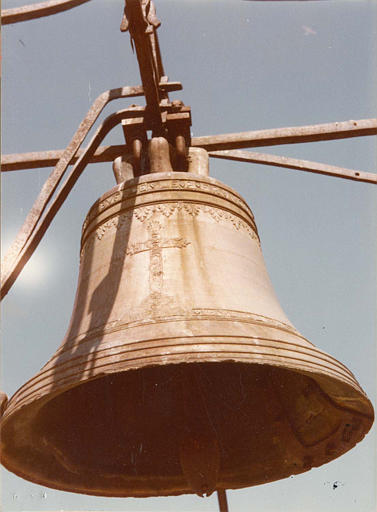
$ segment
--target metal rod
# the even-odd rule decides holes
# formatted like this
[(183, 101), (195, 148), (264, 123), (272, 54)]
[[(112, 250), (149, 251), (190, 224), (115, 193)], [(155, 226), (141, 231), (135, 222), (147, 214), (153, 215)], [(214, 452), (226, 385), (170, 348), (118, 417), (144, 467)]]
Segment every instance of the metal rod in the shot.
[[(50, 200), (57, 188), (74, 156), (105, 106), (112, 100), (121, 98), (139, 96), (144, 92), (141, 86), (134, 87), (126, 87), (108, 90), (103, 93), (96, 98), (84, 119), (83, 119), (66, 149), (62, 151), (54, 169), (44, 184), (39, 194), (7, 254), (5, 255), (2, 272), (3, 276), (3, 285), (1, 293), (1, 298), (7, 293), (38, 244), (38, 242), (27, 258), (22, 256), (29, 240), (37, 230), (37, 226)], [(133, 117), (140, 114), (144, 109), (134, 107), (127, 111), (126, 117)], [(40, 157), (39, 153), (33, 153), (32, 162), (38, 162)], [(80, 153), (80, 157), (75, 160), (77, 163), (89, 150)], [(111, 115), (103, 125), (105, 127), (110, 123)], [(177, 83), (173, 83), (174, 87), (181, 88), (181, 84)], [(95, 150), (104, 137), (102, 137), (93, 149)], [(165, 87), (173, 84), (163, 83), (164, 88)], [(90, 157), (94, 151), (89, 152)]]
[[(33, 152), (13, 154), (6, 154), (1, 156), (1, 172), (7, 172), (31, 169), (43, 168), (55, 166), (62, 157), (65, 150), (50, 150), (52, 151)], [(126, 145), (116, 145), (112, 146), (100, 146), (95, 152), (90, 161), (90, 163), (110, 162), (127, 150)], [(78, 149), (70, 161), (70, 165), (75, 164), (82, 154), (83, 150), (82, 149)]]
[(237, 149), (251, 147), (268, 146), (284, 144), (290, 144), (319, 141), (332, 140), (354, 137), (377, 134), (377, 118), (372, 119), (354, 120), (347, 121), (295, 127), (288, 127), (245, 132), (198, 137), (192, 138), (192, 146), (201, 147), (209, 151), (232, 149)]
[[(127, 87), (112, 89), (104, 92), (96, 98), (84, 119), (83, 119), (67, 147), (62, 153), (55, 167), (43, 186), (15, 239), (5, 257), (3, 265), (3, 276), (7, 276), (4, 281), (4, 290), (8, 289), (6, 283), (9, 282), (11, 286), (19, 273), (14, 270), (18, 265), (17, 261), (21, 256), (23, 250), (28, 240), (35, 230), (38, 223), (50, 200), (62, 179), (72, 159), (75, 154), (105, 106), (112, 100), (121, 98), (138, 96), (143, 94), (143, 89), (140, 85), (135, 87)], [(21, 267), (22, 270), (25, 263)], [(15, 276), (14, 280), (11, 276)]]
[[(324, 140), (334, 140), (353, 137), (357, 137), (377, 134), (377, 119), (365, 119), (367, 120), (352, 121), (296, 127), (261, 130), (229, 134), (195, 137), (191, 138), (191, 146), (196, 147), (202, 147), (208, 151), (236, 149), (242, 147), (257, 147), (310, 142)], [(2, 172), (36, 168), (48, 167), (57, 163), (64, 150), (54, 150), (35, 153), (14, 154), (2, 155)], [(111, 161), (122, 153), (122, 146), (98, 147), (89, 163)], [(76, 152), (76, 157), (80, 157), (80, 152)], [(75, 157), (70, 163), (76, 162)]]
[(30, 20), (51, 15), (71, 9), (89, 1), (90, 0), (51, 0), (44, 2), (26, 5), (19, 7), (7, 9), (1, 11), (1, 21), (2, 25), (12, 24)]
[(320, 163), (286, 157), (240, 150), (227, 150), (223, 151), (218, 151), (210, 152), (209, 156), (216, 158), (242, 162), (257, 163), (308, 172), (368, 183), (377, 184), (377, 174), (370, 173), (357, 170), (353, 170)]
[(156, 61), (157, 57), (153, 51), (151, 40), (155, 34), (155, 30), (152, 26), (152, 34), (146, 33), (146, 27), (147, 21), (144, 17), (142, 6), (139, 0), (126, 0), (126, 8), (129, 19), (129, 29), (135, 48), (142, 82), (148, 110), (150, 115), (157, 130), (161, 129), (162, 124), (160, 108), (159, 86), (158, 65)]
[(43, 186), (12, 246), (11, 250), (16, 251), (15, 247), (22, 247), (34, 229), (36, 220), (40, 218), (48, 203), (56, 190), (64, 175), (73, 157), (97, 119), (105, 106), (112, 100), (127, 97), (137, 96), (143, 93), (143, 88), (139, 86), (137, 87), (127, 87), (114, 89), (106, 91), (96, 98), (84, 119), (83, 119), (67, 147), (62, 153), (55, 167)]
[(82, 154), (51, 202), (43, 217), (42, 216), (42, 210), (35, 213), (31, 211), (28, 217), (31, 225), (27, 227), (27, 237), (24, 236), (23, 227), (6, 255), (2, 264), (2, 283), (0, 295), (1, 299), (6, 295), (27, 262), (31, 257), (49, 226), (88, 163), (95, 150), (110, 130), (124, 119), (131, 118), (137, 115), (141, 115), (133, 108), (117, 112), (107, 117), (97, 130), (86, 149)]
[(222, 512), (229, 512), (227, 500), (226, 491), (225, 489), (219, 489), (221, 490), (217, 490), (217, 494), (219, 507), (219, 511)]

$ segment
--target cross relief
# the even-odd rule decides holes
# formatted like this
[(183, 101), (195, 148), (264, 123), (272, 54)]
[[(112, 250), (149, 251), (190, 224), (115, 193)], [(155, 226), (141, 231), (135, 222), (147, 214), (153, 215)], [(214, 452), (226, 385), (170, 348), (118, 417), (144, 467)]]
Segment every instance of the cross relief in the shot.
[(161, 233), (162, 225), (157, 221), (152, 221), (147, 224), (147, 229), (150, 234), (150, 238), (143, 242), (131, 244), (128, 248), (126, 254), (128, 257), (143, 252), (150, 252), (149, 269), (149, 283), (150, 295), (152, 302), (155, 305), (154, 310), (158, 305), (159, 299), (161, 298), (164, 274), (163, 267), (163, 260), (162, 253), (163, 249), (175, 248), (182, 249), (186, 247), (191, 243), (182, 237), (170, 238), (162, 238)]

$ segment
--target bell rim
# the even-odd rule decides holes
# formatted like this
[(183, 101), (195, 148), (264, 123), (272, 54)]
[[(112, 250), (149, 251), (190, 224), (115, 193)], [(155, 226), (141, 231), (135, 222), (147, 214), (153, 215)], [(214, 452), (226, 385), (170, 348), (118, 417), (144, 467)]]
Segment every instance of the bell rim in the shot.
[[(135, 497), (176, 496), (184, 494), (196, 494), (190, 488), (177, 490), (173, 484), (178, 485), (182, 480), (182, 476), (153, 477), (155, 481), (160, 479), (161, 485), (165, 484), (158, 493), (154, 491), (148, 492), (131, 492), (129, 483), (124, 491), (117, 491), (113, 488), (107, 491), (103, 489), (90, 489), (80, 486), (73, 488), (72, 484), (36, 476), (24, 471), (20, 470), (18, 464), (12, 464), (12, 460), (8, 460), (7, 456), (0, 452), (1, 463), (10, 471), (23, 478), (34, 483), (55, 489), (88, 495), (110, 497)], [(299, 474), (304, 473), (315, 467), (318, 467), (341, 456), (350, 450), (367, 435), (373, 423), (374, 415), (373, 406), (362, 390), (364, 402), (369, 403), (371, 412), (370, 416), (352, 408), (341, 407), (334, 403), (330, 396), (330, 399), (336, 407), (347, 413), (356, 414), (363, 419), (364, 431), (346, 447), (343, 443), (341, 452), (327, 461), (316, 463), (306, 469), (301, 468), (294, 473), (266, 479), (260, 478), (260, 480), (251, 484), (247, 482), (247, 476), (248, 466), (238, 469), (237, 475), (230, 476), (225, 473), (219, 480), (216, 488), (239, 489), (280, 480), (287, 478), (292, 474)], [(64, 392), (84, 385), (90, 381), (100, 380), (112, 373), (121, 373), (129, 371), (139, 371), (149, 367), (161, 367), (157, 362), (146, 367), (100, 374), (82, 382), (74, 383), (60, 392), (56, 391), (47, 397), (42, 397), (9, 413), (4, 415), (1, 422), (2, 429), (6, 427), (13, 414), (19, 415), (29, 406), (37, 407), (37, 410)], [(314, 371), (308, 369), (300, 371), (297, 366), (289, 368), (287, 364), (283, 367), (271, 362), (250, 362), (224, 358), (220, 361), (199, 361), (212, 364), (228, 362), (233, 363), (242, 363), (248, 365), (261, 365), (288, 370), (294, 369), (296, 373), (313, 378)], [(246, 480), (241, 483), (230, 483), (230, 477), (239, 482), (240, 474)], [(325, 378), (338, 382), (336, 378), (326, 374)], [(182, 364), (178, 360), (175, 364), (170, 362), (166, 365)], [(198, 361), (187, 361), (187, 364), (198, 363)], [(317, 379), (313, 379), (318, 383)]]
[[(8, 403), (1, 422), (5, 424), (9, 415), (13, 413), (12, 409), (17, 410), (27, 406), (29, 402), (42, 400), (45, 404), (57, 395), (93, 380), (99, 379), (107, 375), (140, 370), (145, 368), (166, 365), (208, 363), (219, 363), (228, 362), (264, 365), (291, 370), (311, 377), (315, 374), (318, 379), (329, 379), (351, 388), (362, 398), (365, 408), (370, 410), (370, 414), (351, 408), (350, 409), (369, 418), (374, 418), (374, 411), (372, 403), (350, 370), (344, 365), (331, 356), (314, 346), (310, 347), (298, 346), (291, 342), (280, 342), (300, 348), (297, 353), (305, 355), (305, 349), (315, 352), (335, 362), (347, 371), (347, 376), (335, 369), (330, 368), (317, 362), (313, 363), (305, 360), (271, 352), (229, 351), (224, 351), (217, 340), (213, 343), (198, 343), (193, 340), (187, 347), (196, 347), (196, 350), (173, 353), (161, 353), (162, 346), (158, 345), (159, 354), (145, 357), (131, 359), (127, 358), (128, 351), (123, 351), (125, 359), (119, 359), (114, 363), (114, 355), (110, 354), (103, 356), (104, 361), (102, 365), (96, 365), (91, 378), (84, 377), (88, 371), (82, 371), (80, 362), (76, 366), (78, 371), (74, 375), (82, 375), (82, 380), (74, 380), (71, 375), (62, 378), (55, 383), (56, 391), (52, 388), (44, 392), (37, 389), (23, 396), (23, 392), (28, 390), (30, 384), (37, 380), (42, 373), (43, 369), (30, 379), (13, 394)], [(262, 349), (267, 347), (260, 344), (261, 337), (258, 337), (258, 343), (242, 344), (242, 348), (258, 347)], [(276, 349), (279, 340), (271, 338), (263, 341), (271, 343), (271, 347)], [(221, 350), (204, 350), (215, 346)], [(241, 343), (233, 343), (234, 347), (240, 347)], [(87, 354), (83, 354), (82, 359), (87, 359)], [(297, 337), (305, 339), (298, 332)], [(112, 350), (112, 346), (103, 350)], [(119, 347), (125, 346), (120, 341)], [(54, 360), (54, 357), (44, 367)], [(144, 364), (139, 363), (144, 358)], [(182, 336), (175, 337), (182, 340)], [(246, 336), (239, 337), (245, 340)], [(230, 342), (223, 345), (229, 346)], [(69, 382), (64, 384), (65, 379)]]

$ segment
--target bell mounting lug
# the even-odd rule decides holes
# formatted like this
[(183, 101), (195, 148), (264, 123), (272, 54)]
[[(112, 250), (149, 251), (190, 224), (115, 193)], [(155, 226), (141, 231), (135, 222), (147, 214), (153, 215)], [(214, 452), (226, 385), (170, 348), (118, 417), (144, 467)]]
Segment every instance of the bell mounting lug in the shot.
[(184, 105), (182, 101), (176, 100), (171, 103), (163, 99), (160, 106), (160, 113), (161, 125), (157, 131), (156, 126), (155, 119), (147, 106), (142, 117), (137, 117), (130, 119), (126, 119), (122, 121), (122, 126), (128, 153), (132, 155), (132, 163), (135, 176), (149, 172), (148, 153), (148, 131), (152, 131), (152, 138), (161, 137), (165, 138), (171, 147), (172, 157), (172, 166), (174, 171), (187, 171), (188, 165), (188, 149), (191, 143), (191, 136), (190, 132), (191, 120), (191, 110), (189, 106)]

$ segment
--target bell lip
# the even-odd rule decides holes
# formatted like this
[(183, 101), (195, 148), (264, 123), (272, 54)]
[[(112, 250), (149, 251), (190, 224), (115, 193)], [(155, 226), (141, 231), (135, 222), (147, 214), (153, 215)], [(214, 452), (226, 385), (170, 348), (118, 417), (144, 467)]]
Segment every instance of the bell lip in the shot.
[[(185, 494), (196, 494), (190, 488), (177, 490), (172, 490), (162, 491), (158, 494), (154, 492), (130, 492), (130, 489), (123, 492), (119, 492), (112, 490), (107, 491), (103, 489), (88, 489), (83, 486), (73, 489), (69, 484), (65, 484), (60, 481), (56, 482), (30, 474), (19, 469), (18, 464), (13, 465), (8, 459), (6, 455), (0, 449), (0, 460), (4, 467), (18, 476), (24, 479), (49, 488), (81, 494), (108, 497), (132, 497), (136, 498), (166, 496), (177, 496)], [(301, 468), (296, 472), (276, 478), (272, 477), (266, 480), (256, 482), (252, 484), (248, 483), (225, 485), (224, 478), (218, 482), (218, 489), (241, 489), (285, 479), (292, 475), (298, 475), (325, 464), (345, 454), (363, 440), (368, 433), (373, 424), (374, 418), (374, 410), (371, 402), (361, 389), (363, 401), (369, 405), (371, 414), (365, 414), (352, 408), (342, 407), (341, 408), (351, 413), (355, 413), (364, 418), (363, 426), (366, 427), (362, 434), (358, 439), (347, 446), (339, 454), (327, 461), (318, 464), (314, 464), (306, 469)], [(128, 371), (142, 370), (145, 368), (162, 366), (156, 363), (147, 366), (135, 369), (130, 368), (126, 370), (113, 372), (113, 371), (100, 374), (93, 377), (82, 382), (73, 383), (68, 387), (64, 389), (63, 393), (91, 381), (98, 380), (114, 373), (122, 373)], [(273, 363), (267, 362), (249, 362), (249, 363), (231, 358), (223, 358), (225, 359), (214, 361), (200, 361), (213, 364), (220, 363), (228, 363), (256, 364), (291, 370), (291, 368)], [(2, 430), (5, 427), (13, 414), (19, 415), (26, 408), (32, 404), (25, 404), (24, 406), (2, 417), (0, 424)], [(34, 400), (33, 405), (39, 402), (38, 408), (46, 404), (62, 393), (58, 391), (49, 395)], [(314, 370), (300, 370), (295, 366), (295, 372), (313, 378)], [(168, 362), (164, 365), (182, 364), (181, 362)], [(325, 378), (339, 382), (333, 377), (326, 375)], [(195, 364), (195, 361), (187, 361), (184, 364)], [(173, 478), (170, 476), (165, 479), (171, 482)], [(243, 471), (247, 472), (246, 466)], [(239, 474), (243, 474), (241, 469)], [(163, 476), (160, 481), (164, 481)], [(317, 379), (313, 379), (318, 383)], [(335, 407), (339, 407), (335, 403)]]
[[(186, 320), (184, 326), (190, 326), (191, 336), (179, 335), (180, 343), (177, 351), (175, 342), (176, 336), (171, 339), (169, 331), (162, 331), (158, 339), (149, 339), (145, 332), (149, 327), (142, 322), (132, 323), (134, 337), (123, 340), (116, 331), (102, 334), (102, 348), (95, 337), (91, 338), (90, 343), (95, 343), (97, 347), (96, 365), (89, 374), (86, 364), (88, 354), (86, 349), (81, 355), (77, 354), (74, 363), (69, 359), (61, 362), (60, 376), (57, 380), (56, 359), (61, 357), (60, 348), (38, 373), (17, 390), (9, 401), (3, 419), (4, 421), (13, 408), (17, 409), (32, 400), (55, 395), (54, 388), (60, 393), (84, 382), (107, 374), (139, 369), (163, 364), (196, 363), (205, 362), (218, 363), (229, 361), (250, 364), (266, 364), (296, 371), (309, 372), (310, 376), (323, 376), (323, 379), (331, 378), (343, 386), (349, 386), (361, 397), (367, 399), (369, 405), (364, 405), (364, 409), (371, 411), (373, 407), (351, 371), (343, 364), (305, 339), (294, 327), (288, 326), (286, 331), (282, 329), (281, 324), (259, 324), (255, 326), (240, 319), (231, 318), (232, 331), (225, 334), (222, 319), (215, 323), (214, 318), (210, 318), (212, 329), (218, 324), (221, 330), (223, 339), (220, 343), (218, 336), (203, 337), (199, 332), (206, 332), (207, 317), (199, 315), (194, 322)], [(180, 328), (181, 319), (174, 317), (171, 320), (175, 332), (182, 332)], [(244, 326), (249, 330), (253, 327), (255, 331), (247, 334), (237, 333)], [(52, 368), (54, 368), (55, 382), (51, 383)], [(164, 318), (164, 326), (168, 325), (167, 318)]]
[[(19, 477), (36, 484), (56, 490), (91, 496), (122, 498), (138, 498), (179, 496), (187, 494), (197, 494), (191, 489), (169, 490), (165, 492), (161, 491), (159, 494), (151, 492), (150, 493), (144, 492), (135, 493), (129, 492), (118, 492), (101, 490), (87, 489), (83, 487), (74, 489), (67, 484), (65, 485), (60, 482), (56, 482), (48, 481), (42, 478), (35, 477), (17, 469), (12, 468), (3, 458), (1, 462), (5, 468)], [(326, 463), (318, 465), (314, 465), (305, 469), (300, 468), (300, 471), (294, 472), (278, 478), (271, 478), (251, 484), (244, 484), (236, 485), (235, 483), (228, 485), (223, 481), (219, 480), (217, 487), (213, 492), (220, 490), (238, 490), (268, 484), (289, 478), (289, 477), (303, 474)], [(368, 430), (360, 440), (329, 461), (330, 462), (342, 456), (355, 447), (368, 434)], [(172, 477), (170, 476), (165, 479), (171, 482)]]
[[(354, 378), (346, 381), (339, 376), (324, 373), (322, 369), (301, 365), (301, 369), (296, 363), (290, 363), (284, 360), (284, 364), (273, 359), (269, 359), (264, 356), (263, 360), (249, 358), (231, 355), (224, 352), (219, 353), (210, 357), (210, 354), (200, 351), (197, 352), (189, 354), (181, 353), (175, 355), (179, 357), (157, 356), (154, 360), (142, 365), (136, 361), (133, 365), (122, 366), (118, 367), (114, 363), (111, 368), (102, 369), (101, 371), (90, 377), (64, 385), (54, 390), (35, 396), (31, 403), (27, 402), (20, 405), (13, 403), (14, 399), (33, 378), (18, 389), (9, 400), (6, 408), (0, 420), (0, 426), (2, 429), (11, 415), (33, 404), (40, 402), (40, 406), (43, 406), (60, 394), (85, 384), (91, 381), (98, 380), (113, 374), (118, 374), (130, 371), (139, 371), (148, 368), (184, 364), (193, 364), (208, 363), (212, 364), (231, 363), (235, 363), (266, 366), (286, 370), (293, 371), (314, 379), (322, 389), (325, 381), (343, 386), (350, 387), (357, 393), (369, 412), (363, 412), (353, 407), (342, 406), (342, 408), (361, 415), (366, 418), (372, 420), (371, 427), (373, 423), (375, 415), (373, 404), (350, 371), (350, 375)], [(336, 399), (326, 391), (330, 399), (336, 404)], [(181, 360), (183, 356), (186, 360)]]
[[(158, 494), (152, 492), (148, 493), (144, 492), (135, 493), (129, 492), (123, 492), (125, 493), (111, 491), (107, 492), (102, 489), (97, 491), (93, 489), (79, 488), (74, 489), (67, 484), (65, 485), (60, 482), (55, 483), (47, 480), (30, 475), (22, 471), (7, 464), (7, 460), (1, 460), (1, 464), (9, 471), (21, 478), (32, 483), (56, 490), (91, 496), (122, 498), (138, 498), (179, 496), (187, 494), (197, 494), (189, 488), (178, 490), (162, 491)], [(247, 484), (235, 485), (236, 484), (227, 485), (219, 480), (218, 485), (214, 491), (221, 490), (237, 490), (267, 484), (288, 478), (291, 476), (305, 473), (317, 466), (312, 467), (289, 475), (283, 476), (278, 479), (273, 478), (255, 483), (251, 485)], [(340, 454), (337, 458), (345, 454), (355, 446), (353, 445), (347, 450)], [(171, 482), (172, 476), (165, 479)]]

